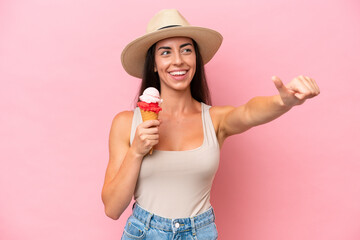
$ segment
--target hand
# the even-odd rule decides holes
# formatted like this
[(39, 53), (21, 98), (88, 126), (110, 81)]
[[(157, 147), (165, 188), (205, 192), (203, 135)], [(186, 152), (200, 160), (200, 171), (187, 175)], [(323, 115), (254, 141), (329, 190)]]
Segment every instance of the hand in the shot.
[(314, 80), (305, 76), (301, 75), (296, 77), (289, 83), (285, 86), (283, 83), (277, 76), (273, 76), (272, 79), (275, 85), (278, 90), (284, 106), (291, 107), (304, 103), (306, 99), (312, 98), (320, 94), (320, 90), (318, 86)]
[(160, 120), (148, 120), (138, 125), (135, 134), (131, 147), (135, 153), (139, 155), (144, 156), (149, 152), (152, 147), (156, 145), (159, 141), (159, 132), (158, 128), (160, 124)]

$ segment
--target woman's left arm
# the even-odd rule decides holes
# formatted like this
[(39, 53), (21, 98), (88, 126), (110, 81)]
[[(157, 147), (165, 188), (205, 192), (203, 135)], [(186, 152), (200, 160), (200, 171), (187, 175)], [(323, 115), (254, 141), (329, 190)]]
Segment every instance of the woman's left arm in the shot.
[(272, 96), (264, 96), (254, 97), (244, 105), (239, 107), (227, 108), (227, 110), (223, 111), (223, 116), (219, 124), (219, 129), (225, 137), (244, 132), (252, 127), (272, 121), (288, 111), (294, 106), (302, 104), (308, 99), (317, 96), (320, 92), (319, 87), (313, 79), (301, 75), (293, 79), (289, 84), (285, 85), (283, 83), (278, 77), (274, 76), (272, 79), (279, 93), (278, 95)]

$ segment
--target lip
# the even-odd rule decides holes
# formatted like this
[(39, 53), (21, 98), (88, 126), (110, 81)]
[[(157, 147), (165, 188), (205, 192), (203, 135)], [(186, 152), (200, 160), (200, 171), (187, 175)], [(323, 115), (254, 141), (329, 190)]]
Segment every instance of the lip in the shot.
[(171, 75), (169, 71), (168, 75), (173, 79), (177, 81), (180, 81), (184, 79), (188, 76), (189, 71), (187, 70), (174, 70), (176, 71), (172, 71), (170, 72), (180, 71), (186, 71), (186, 73), (184, 75), (180, 76)]

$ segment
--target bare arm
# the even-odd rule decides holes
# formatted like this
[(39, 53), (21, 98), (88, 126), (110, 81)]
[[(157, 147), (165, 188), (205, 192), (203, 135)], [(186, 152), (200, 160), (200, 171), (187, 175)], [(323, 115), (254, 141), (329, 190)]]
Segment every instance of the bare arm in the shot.
[(279, 95), (272, 96), (256, 97), (253, 98), (244, 105), (237, 107), (225, 107), (220, 116), (219, 130), (225, 138), (226, 137), (243, 132), (255, 126), (267, 123), (279, 117), (291, 109), (293, 106), (302, 104), (306, 99), (314, 97), (318, 95), (320, 91), (315, 81), (310, 78), (300, 76), (295, 78), (286, 87), (279, 78), (273, 76), (273, 81), (279, 92)]
[(111, 127), (109, 139), (109, 161), (105, 176), (102, 192), (102, 200), (104, 204), (106, 215), (113, 219), (118, 219), (129, 204), (132, 198), (137, 182), (143, 157), (147, 154), (151, 147), (158, 143), (158, 127), (159, 123), (157, 120), (147, 121), (139, 125), (136, 131), (132, 146), (130, 148), (130, 135), (132, 116), (133, 116), (132, 112), (122, 112), (115, 116)]

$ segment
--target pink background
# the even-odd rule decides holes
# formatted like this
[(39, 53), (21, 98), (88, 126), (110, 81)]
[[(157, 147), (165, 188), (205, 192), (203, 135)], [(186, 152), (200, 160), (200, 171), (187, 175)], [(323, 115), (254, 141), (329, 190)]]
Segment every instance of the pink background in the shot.
[(105, 217), (100, 195), (108, 158), (108, 135), (112, 119), (118, 111), (130, 110), (140, 81), (127, 75), (120, 64), (120, 53), (127, 43), (144, 33), (147, 21), (162, 8), (177, 8), (192, 24), (216, 29), (224, 35), (224, 42), (215, 58), (206, 66), (208, 79), (212, 92), (214, 105), (242, 105), (253, 96), (278, 94), (270, 76), (277, 75), (286, 83), (301, 74), (315, 78), (322, 93), (273, 122), (228, 139), (223, 147), (220, 167), (215, 179), (211, 197), (215, 212), (220, 239), (269, 240), (360, 240), (360, 177), (359, 128), (360, 46), (360, 2), (352, 0), (291, 1), (287, 0), (257, 1), (182, 1), (177, 4), (156, 0), (151, 1), (39, 0), (35, 1), (1, 0), (0, 5), (0, 155), (0, 239), (95, 239), (120, 239), (124, 223), (131, 212), (129, 207), (117, 222)]

